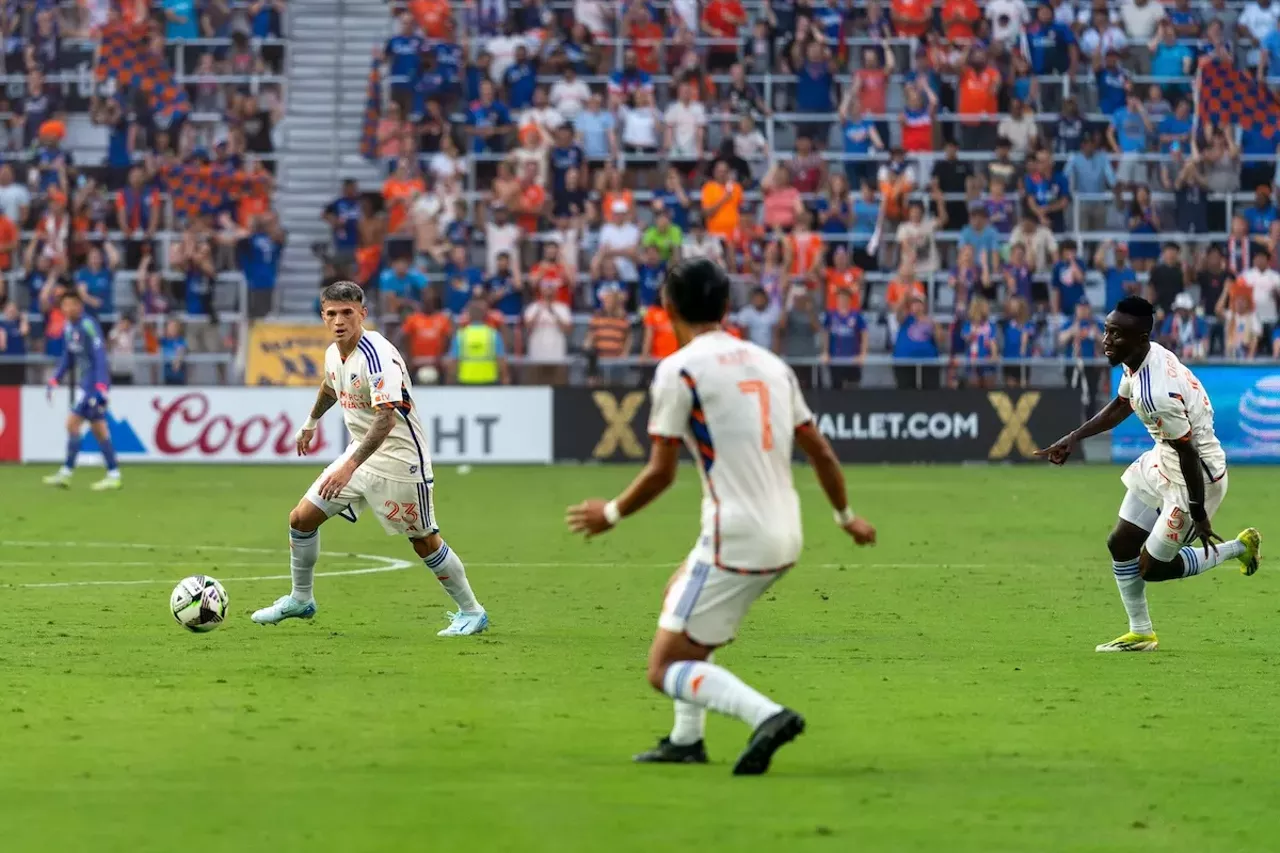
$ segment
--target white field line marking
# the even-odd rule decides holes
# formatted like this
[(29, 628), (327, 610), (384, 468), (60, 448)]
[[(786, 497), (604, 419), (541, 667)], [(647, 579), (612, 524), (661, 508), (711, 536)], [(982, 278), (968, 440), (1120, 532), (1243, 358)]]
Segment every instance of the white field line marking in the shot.
[[(317, 572), (316, 577), (336, 577), (362, 575), (401, 571), (414, 566), (414, 562), (377, 555), (342, 553), (340, 560), (358, 559), (382, 564), (358, 569), (323, 572)], [(36, 548), (45, 547), (78, 547), (134, 549), (164, 551), (164, 546), (160, 546), (132, 543), (89, 543), (22, 541), (0, 541), (0, 547)], [(113, 580), (31, 583), (16, 584), (15, 586), (34, 589), (91, 586), (128, 586), (170, 584), (177, 582), (172, 579), (141, 579), (127, 581)], [(230, 546), (204, 545), (193, 550), (208, 550), (250, 554), (277, 554), (273, 549)], [(267, 576), (219, 578), (224, 582), (243, 582), (292, 579), (290, 575), (273, 575)], [(111, 563), (101, 562), (100, 566), (153, 566), (157, 564), (131, 562)], [(278, 565), (261, 563), (235, 563), (226, 566), (244, 567)], [(0, 557), (0, 566), (22, 564), (6, 562)], [(69, 562), (62, 565), (89, 565), (85, 563)]]

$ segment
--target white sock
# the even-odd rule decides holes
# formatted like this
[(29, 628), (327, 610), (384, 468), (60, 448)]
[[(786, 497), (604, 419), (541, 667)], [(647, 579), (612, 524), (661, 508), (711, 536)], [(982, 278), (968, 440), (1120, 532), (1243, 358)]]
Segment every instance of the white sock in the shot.
[(1183, 578), (1189, 577), (1203, 573), (1231, 559), (1236, 559), (1245, 553), (1245, 545), (1238, 540), (1232, 540), (1217, 544), (1216, 549), (1211, 548), (1206, 558), (1203, 547), (1189, 546), (1182, 548), (1179, 553), (1183, 564)]
[(682, 661), (669, 666), (664, 677), (663, 689), (668, 696), (736, 718), (754, 728), (784, 708), (744, 683), (729, 671), (709, 662), (697, 661)]
[(304, 603), (314, 600), (312, 595), (314, 567), (317, 561), (319, 552), (319, 529), (308, 533), (290, 528), (290, 566), (293, 586), (290, 595), (296, 601)]
[(120, 479), (120, 472), (118, 468), (116, 469), (108, 470), (105, 474), (106, 479)]
[(477, 601), (468, 581), (463, 563), (456, 553), (451, 550), (447, 544), (442, 541), (440, 548), (423, 559), (425, 564), (435, 575), (440, 584), (457, 605), (461, 611), (473, 613), (484, 609)]
[(1113, 571), (1124, 606), (1128, 614), (1130, 631), (1134, 633), (1146, 635), (1154, 633), (1145, 596), (1145, 582), (1139, 572), (1139, 560), (1135, 559), (1123, 562), (1113, 562)]
[[(673, 701), (674, 709), (674, 724), (668, 739), (672, 744), (684, 746), (693, 744), (704, 739), (705, 732), (706, 708), (677, 698)], [(714, 658), (710, 654), (706, 660), (710, 664)]]

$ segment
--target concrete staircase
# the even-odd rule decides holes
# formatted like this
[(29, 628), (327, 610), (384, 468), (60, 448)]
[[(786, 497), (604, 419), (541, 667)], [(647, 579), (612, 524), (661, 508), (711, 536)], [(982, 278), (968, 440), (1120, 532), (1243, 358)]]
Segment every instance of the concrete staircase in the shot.
[(337, 197), (343, 178), (356, 178), (365, 190), (378, 188), (384, 176), (376, 167), (360, 158), (359, 149), (372, 51), (384, 43), (392, 27), (385, 0), (295, 0), (290, 5), (290, 38), (286, 116), (282, 128), (276, 206), (290, 237), (283, 257), (276, 313), (288, 315), (311, 315), (322, 268), (310, 249), (313, 242), (329, 240), (328, 227), (320, 218), (324, 206)]

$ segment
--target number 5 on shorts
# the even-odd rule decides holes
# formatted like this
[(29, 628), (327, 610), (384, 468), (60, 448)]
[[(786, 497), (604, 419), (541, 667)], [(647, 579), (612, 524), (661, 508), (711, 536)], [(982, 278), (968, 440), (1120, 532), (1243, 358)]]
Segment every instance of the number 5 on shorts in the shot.
[(763, 451), (773, 450), (774, 440), (770, 414), (770, 398), (768, 386), (761, 380), (745, 380), (738, 383), (738, 387), (743, 394), (757, 396), (758, 400), (762, 435), (761, 443)]

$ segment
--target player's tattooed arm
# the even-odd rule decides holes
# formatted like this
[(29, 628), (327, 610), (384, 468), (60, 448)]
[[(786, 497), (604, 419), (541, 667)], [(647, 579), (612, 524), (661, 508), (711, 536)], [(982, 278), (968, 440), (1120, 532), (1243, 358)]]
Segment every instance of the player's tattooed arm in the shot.
[(322, 384), (310, 414), (311, 419), (319, 420), (331, 407), (337, 403), (337, 398), (328, 386)]
[(396, 413), (394, 407), (375, 409), (374, 421), (368, 432), (352, 454), (349, 460), (353, 468), (362, 464), (380, 447), (395, 425)]

